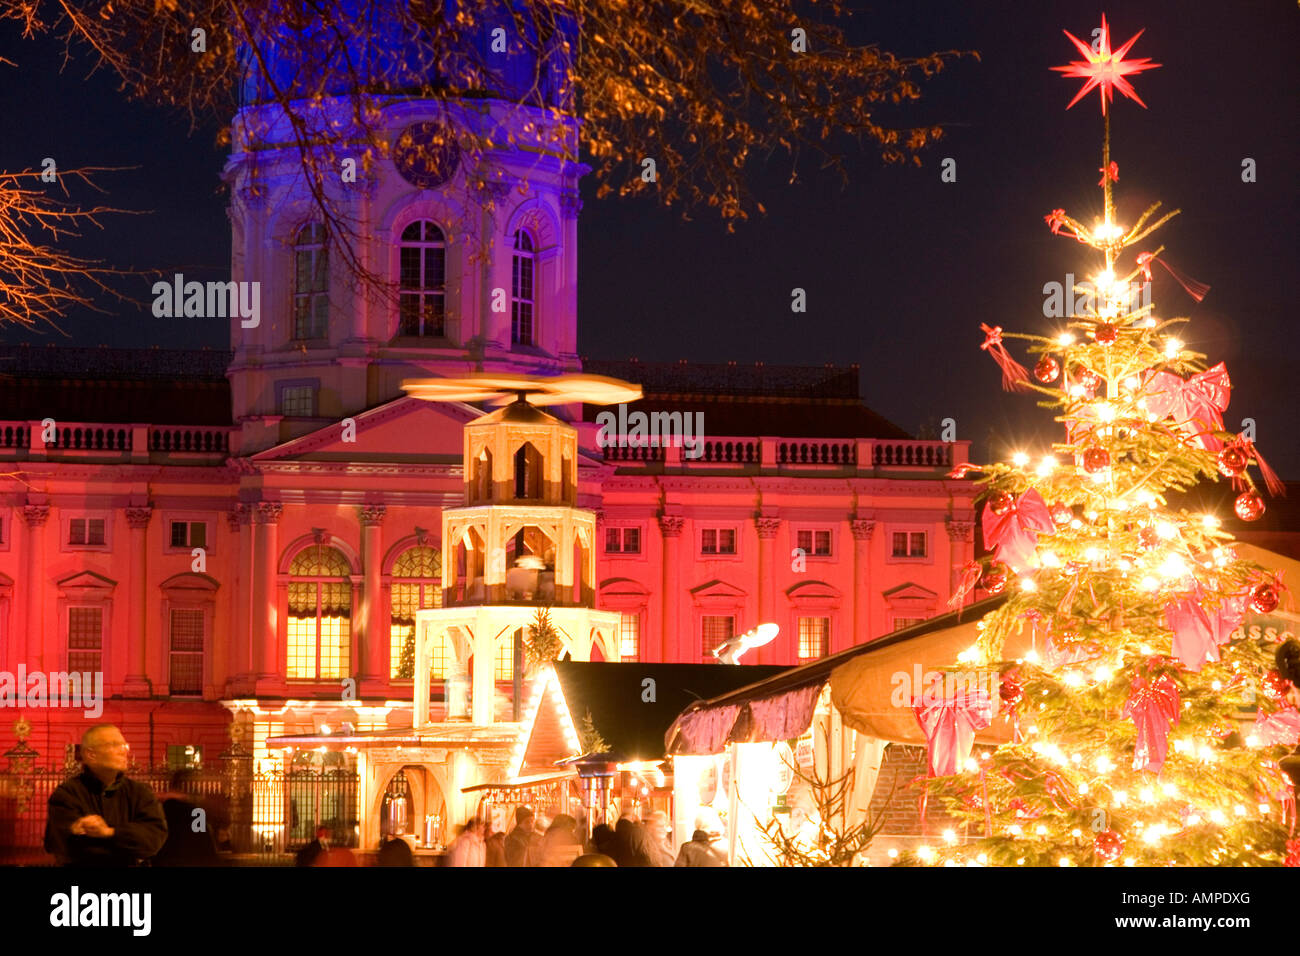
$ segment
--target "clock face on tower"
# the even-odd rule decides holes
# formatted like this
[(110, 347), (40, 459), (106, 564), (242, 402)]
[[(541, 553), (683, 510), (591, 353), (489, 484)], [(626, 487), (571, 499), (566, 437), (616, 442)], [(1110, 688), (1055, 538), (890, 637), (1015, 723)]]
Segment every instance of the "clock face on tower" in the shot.
[(459, 146), (451, 130), (443, 124), (436, 122), (420, 122), (408, 126), (398, 137), (392, 149), (393, 160), (399, 173), (411, 184), (421, 189), (432, 189), (442, 186), (453, 176), (459, 164), (460, 154)]

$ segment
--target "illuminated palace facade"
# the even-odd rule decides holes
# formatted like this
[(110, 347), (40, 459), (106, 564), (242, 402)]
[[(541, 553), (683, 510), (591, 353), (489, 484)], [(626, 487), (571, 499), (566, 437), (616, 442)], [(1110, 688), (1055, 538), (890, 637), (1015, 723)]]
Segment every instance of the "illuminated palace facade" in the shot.
[[(445, 150), (439, 164), (389, 157), (335, 189), (356, 228), (356, 258), (399, 286), (392, 297), (360, 289), (331, 249), (290, 151), (267, 150), (278, 129), (275, 107), (251, 103), (236, 116), (228, 165), (233, 280), (260, 283), (261, 316), (256, 328), (230, 318), (231, 351), (8, 348), (0, 395), (0, 670), (103, 672), (106, 719), (120, 725), (140, 766), (215, 758), (235, 736), (266, 766), (283, 758), (273, 739), (348, 725), (359, 733), (411, 728), (416, 612), (474, 598), (463, 542), (443, 541), (444, 510), (466, 506), (465, 428), (486, 409), (406, 397), (403, 380), (475, 373), (550, 375), (586, 371), (637, 381), (646, 395), (628, 410), (703, 415), (700, 446), (600, 446), (594, 406), (549, 410), (577, 431), (569, 502), (594, 514), (594, 535), (584, 537), (574, 600), (617, 615), (617, 638), (591, 649), (592, 658), (703, 663), (724, 639), (768, 620), (781, 625), (778, 640), (747, 655), (746, 663), (793, 664), (848, 647), (944, 610), (960, 568), (973, 558), (973, 485), (946, 477), (966, 444), (915, 440), (861, 404), (857, 369), (584, 363), (579, 354), (576, 306), (580, 166), (562, 160), (537, 132), (549, 122), (572, 138), (572, 121), (486, 97), (454, 107), (397, 97), (383, 107), (383, 125), (394, 141), (418, 142), (463, 125), (493, 139), (476, 166)], [(88, 723), (79, 708), (23, 709), (41, 763), (59, 763)], [(468, 665), (494, 671), (498, 721), (516, 722), (513, 634), (505, 633)], [(448, 718), (442, 689), (457, 652), (446, 644), (431, 648), (432, 720)], [(555, 602), (543, 585), (511, 596), (528, 610)], [(522, 560), (543, 549), (518, 539), (507, 566), (547, 574)], [(12, 712), (0, 725), (0, 754), (15, 743)], [(458, 586), (444, 592), (443, 561), (458, 560)], [(519, 448), (520, 476), (526, 482), (528, 449)]]

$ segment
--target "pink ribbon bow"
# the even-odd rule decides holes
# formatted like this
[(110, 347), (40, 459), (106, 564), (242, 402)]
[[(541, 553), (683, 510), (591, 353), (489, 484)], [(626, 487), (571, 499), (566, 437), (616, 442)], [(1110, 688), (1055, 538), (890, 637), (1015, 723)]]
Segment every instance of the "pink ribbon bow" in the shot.
[(1103, 173), (1098, 185), (1103, 186), (1108, 178), (1112, 181), (1118, 182), (1118, 167), (1117, 162), (1113, 161), (1108, 166), (1099, 168), (1099, 172)]
[(1166, 625), (1173, 632), (1172, 653), (1189, 671), (1199, 672), (1205, 662), (1216, 662), (1220, 659), (1219, 646), (1229, 641), (1233, 632), (1240, 626), (1245, 617), (1247, 597), (1241, 594), (1227, 597), (1216, 610), (1205, 608), (1206, 595), (1199, 586), (1192, 592), (1166, 605)]
[(1054, 210), (1051, 214), (1044, 217), (1045, 221), (1049, 226), (1053, 235), (1059, 235), (1061, 227), (1066, 225), (1066, 217), (1065, 210), (1059, 208)]
[(1006, 563), (1014, 570), (1027, 569), (1037, 543), (1037, 532), (1052, 533), (1056, 528), (1044, 499), (1036, 490), (1031, 488), (1022, 495), (1004, 515), (996, 515), (986, 504), (982, 522), (985, 547), (997, 549), (997, 559)]
[(918, 698), (913, 707), (914, 714), (928, 741), (928, 770), (931, 777), (955, 774), (970, 755), (976, 731), (986, 728), (991, 724), (996, 710), (996, 703), (986, 691), (978, 690), (933, 703), (926, 703), (923, 698)]
[(980, 348), (989, 352), (1002, 371), (1002, 388), (1007, 391), (1026, 391), (1025, 384), (1028, 380), (1028, 371), (1011, 356), (1002, 343), (1002, 328), (981, 323), (981, 330), (985, 332), (986, 338)]
[(1223, 414), (1229, 403), (1231, 383), (1224, 363), (1220, 363), (1185, 380), (1174, 374), (1166, 372), (1149, 373), (1143, 383), (1147, 410), (1159, 418), (1172, 417), (1177, 426), (1189, 430), (1205, 449), (1216, 452), (1222, 448), (1222, 441), (1208, 432), (1223, 430)]
[(1178, 721), (1181, 702), (1177, 685), (1165, 674), (1152, 683), (1137, 675), (1133, 680), (1131, 694), (1122, 711), (1122, 716), (1132, 718), (1137, 731), (1133, 765), (1134, 770), (1152, 769), (1159, 774), (1167, 756), (1169, 731)]
[(1252, 727), (1252, 733), (1263, 745), (1270, 746), (1278, 744), (1292, 746), (1300, 742), (1300, 711), (1293, 707), (1288, 707), (1267, 716), (1262, 709), (1257, 711), (1257, 716)]

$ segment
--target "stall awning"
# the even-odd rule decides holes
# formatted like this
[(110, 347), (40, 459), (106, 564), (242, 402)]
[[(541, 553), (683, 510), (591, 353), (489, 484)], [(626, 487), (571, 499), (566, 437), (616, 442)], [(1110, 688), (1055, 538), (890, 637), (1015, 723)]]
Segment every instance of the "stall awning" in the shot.
[[(786, 740), (800, 736), (811, 723), (818, 696), (829, 681), (835, 694), (836, 673), (856, 661), (872, 660), (862, 667), (875, 668), (877, 661), (885, 661), (887, 688), (889, 675), (906, 661), (906, 671), (911, 674), (914, 660), (922, 662), (926, 670), (951, 665), (958, 654), (974, 643), (975, 624), (983, 615), (1001, 605), (1006, 597), (999, 596), (924, 622), (728, 693), (690, 706), (676, 720), (665, 736), (668, 754), (702, 755), (722, 752), (728, 743)], [(909, 709), (893, 715), (916, 722)], [(892, 650), (894, 657), (881, 657)]]
[(517, 777), (502, 782), (480, 784), (468, 787), (462, 788), (462, 793), (492, 790), (505, 792), (535, 788), (577, 777), (576, 771), (566, 771)]

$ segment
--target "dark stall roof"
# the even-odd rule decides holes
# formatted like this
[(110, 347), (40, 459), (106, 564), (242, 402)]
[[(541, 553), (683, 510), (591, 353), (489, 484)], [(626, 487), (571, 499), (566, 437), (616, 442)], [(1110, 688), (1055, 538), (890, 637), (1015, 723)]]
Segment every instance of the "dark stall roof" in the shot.
[[(655, 760), (664, 757), (664, 735), (683, 709), (693, 704), (775, 676), (790, 669), (782, 666), (754, 665), (579, 662), (555, 662), (555, 671), (574, 725), (580, 728), (589, 711), (596, 731), (622, 760)], [(647, 677), (655, 681), (655, 701), (642, 702), (643, 682)]]

